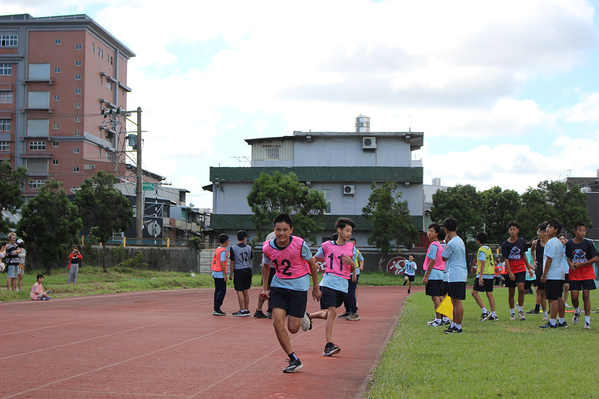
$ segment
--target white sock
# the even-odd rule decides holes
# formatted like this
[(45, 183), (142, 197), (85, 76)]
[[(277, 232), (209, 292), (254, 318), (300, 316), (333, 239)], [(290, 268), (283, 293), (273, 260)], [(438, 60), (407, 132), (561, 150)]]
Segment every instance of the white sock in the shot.
[(494, 311), (491, 312), (492, 316), (496, 316), (496, 312)]
[(548, 312), (547, 311), (543, 311), (543, 314), (544, 316), (548, 314)]
[(575, 313), (580, 314), (582, 311), (580, 307), (578, 307), (577, 309), (576, 307)]
[(446, 322), (450, 320), (448, 317), (444, 316), (443, 317), (443, 321)]
[(458, 325), (457, 323), (455, 326), (457, 329), (461, 329), (461, 324)]
[(565, 320), (564, 318), (559, 318), (559, 323), (562, 324), (566, 321)]
[(585, 316), (585, 323), (590, 323), (590, 316)]
[(515, 310), (513, 309), (514, 308), (510, 309), (510, 312), (512, 315), (515, 314)]
[(454, 324), (453, 320), (450, 326), (450, 328), (456, 327), (455, 326), (455, 322)]
[(550, 319), (550, 323), (551, 325), (555, 325), (557, 324), (556, 319)]
[(484, 306), (482, 309), (482, 313), (486, 313), (485, 314), (489, 312), (487, 310)]
[(434, 318), (436, 319), (433, 320), (437, 323), (440, 323), (441, 321), (441, 319)]
[(520, 306), (518, 307), (520, 312), (523, 312), (523, 306)]

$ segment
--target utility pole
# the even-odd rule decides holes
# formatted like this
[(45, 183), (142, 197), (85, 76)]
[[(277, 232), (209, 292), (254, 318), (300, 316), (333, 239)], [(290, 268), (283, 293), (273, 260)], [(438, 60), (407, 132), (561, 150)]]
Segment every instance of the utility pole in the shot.
[(136, 238), (140, 240), (143, 238), (143, 218), (144, 214), (143, 199), (143, 185), (142, 162), (142, 138), (141, 117), (142, 111), (140, 106), (137, 109), (137, 166), (136, 205)]

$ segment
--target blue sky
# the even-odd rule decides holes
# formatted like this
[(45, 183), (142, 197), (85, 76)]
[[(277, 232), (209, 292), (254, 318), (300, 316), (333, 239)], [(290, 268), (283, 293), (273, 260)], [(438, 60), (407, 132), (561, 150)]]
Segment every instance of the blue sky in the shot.
[(370, 115), (373, 131), (418, 131), (424, 132), (425, 144), (413, 157), (423, 159), (426, 183), (438, 176), (444, 185), (471, 184), (482, 190), (494, 185), (521, 191), (542, 181), (574, 176), (596, 176), (599, 147), (599, 60), (598, 1), (568, 0), (544, 0), (489, 2), (473, 1), (440, 1), (294, 0), (178, 1), (168, 5), (158, 0), (135, 0), (115, 5), (93, 0), (23, 0), (19, 2), (0, 0), (2, 14), (27, 12), (35, 16), (86, 13), (137, 54), (129, 63), (129, 108), (144, 108), (144, 167), (191, 191), (189, 201), (200, 207), (211, 207), (211, 195), (200, 188), (209, 183), (209, 166), (238, 166), (238, 157), (251, 156), (246, 138), (291, 135), (293, 131), (352, 131), (357, 114)]

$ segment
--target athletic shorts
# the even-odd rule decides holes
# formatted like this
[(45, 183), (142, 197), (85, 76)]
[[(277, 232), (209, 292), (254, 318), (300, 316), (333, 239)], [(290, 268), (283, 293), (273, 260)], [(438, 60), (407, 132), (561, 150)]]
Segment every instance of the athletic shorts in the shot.
[(563, 294), (563, 288), (564, 280), (546, 280), (545, 286), (546, 296), (546, 300), (558, 300)]
[(448, 283), (448, 294), (452, 299), (456, 299), (465, 300), (466, 296), (466, 282), (450, 282), (452, 283)]
[(534, 284), (536, 287), (536, 280), (525, 280), (525, 282), (524, 289), (527, 290), (531, 288)]
[(546, 283), (541, 282), (540, 280), (541, 276), (536, 276), (536, 280), (535, 280), (537, 285), (537, 289), (540, 290), (545, 290), (546, 288)]
[(286, 310), (287, 315), (294, 317), (301, 318), (306, 314), (307, 295), (307, 291), (298, 291), (275, 287), (271, 287), (270, 292), (269, 311), (274, 308), (278, 308)]
[(415, 278), (415, 276), (411, 275), (406, 275), (404, 276), (409, 278), (407, 279), (411, 282), (413, 282)]
[(18, 266), (16, 265), (8, 265), (7, 268), (7, 278), (15, 278), (15, 280), (18, 276), (17, 277), (17, 272)]
[(252, 268), (245, 268), (243, 269), (234, 269), (234, 287), (236, 291), (242, 291), (251, 289), (252, 277)]
[(569, 282), (569, 274), (565, 274), (565, 278), (564, 282), (567, 283)]
[(594, 290), (596, 289), (596, 285), (594, 280), (590, 279), (588, 280), (570, 280), (569, 283), (570, 285), (569, 290), (571, 291), (590, 290)]
[(506, 287), (514, 288), (520, 283), (525, 283), (526, 279), (526, 271), (514, 273), (515, 279), (513, 282), (510, 278), (509, 274), (505, 274), (505, 281)]
[(493, 292), (493, 287), (494, 279), (483, 279), (483, 286), (479, 285), (479, 279), (475, 278), (473, 286), (473, 290), (475, 291), (484, 292)]
[(326, 287), (320, 287), (321, 294), (320, 305), (321, 309), (323, 310), (327, 309), (331, 307), (336, 307), (334, 308), (340, 307), (343, 303), (346, 297), (346, 293)]
[(427, 296), (443, 296), (445, 295), (444, 282), (441, 280), (429, 280), (425, 287), (425, 291)]
[(449, 282), (445, 281), (443, 283), (443, 292), (442, 296), (445, 296), (448, 292), (448, 283)]

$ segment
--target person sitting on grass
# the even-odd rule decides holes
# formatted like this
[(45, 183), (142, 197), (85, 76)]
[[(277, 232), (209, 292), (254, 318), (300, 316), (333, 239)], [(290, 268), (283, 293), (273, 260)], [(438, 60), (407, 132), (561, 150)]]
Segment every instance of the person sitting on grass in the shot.
[(33, 300), (48, 300), (52, 299), (47, 295), (52, 292), (50, 291), (44, 292), (43, 285), (42, 285), (44, 278), (43, 274), (38, 274), (37, 277), (37, 281), (32, 287), (30, 294), (30, 298)]
[[(493, 260), (493, 255), (490, 249), (486, 244), (488, 239), (488, 236), (486, 232), (479, 232), (476, 236), (476, 241), (480, 248), (479, 248), (477, 256), (477, 274), (473, 286), (472, 295), (478, 305), (481, 309), (482, 313), (480, 321), (492, 320), (496, 322), (497, 318), (495, 310), (495, 302), (493, 294), (494, 269)], [(478, 292), (485, 292), (488, 299), (491, 312), (486, 309), (482, 300)]]

